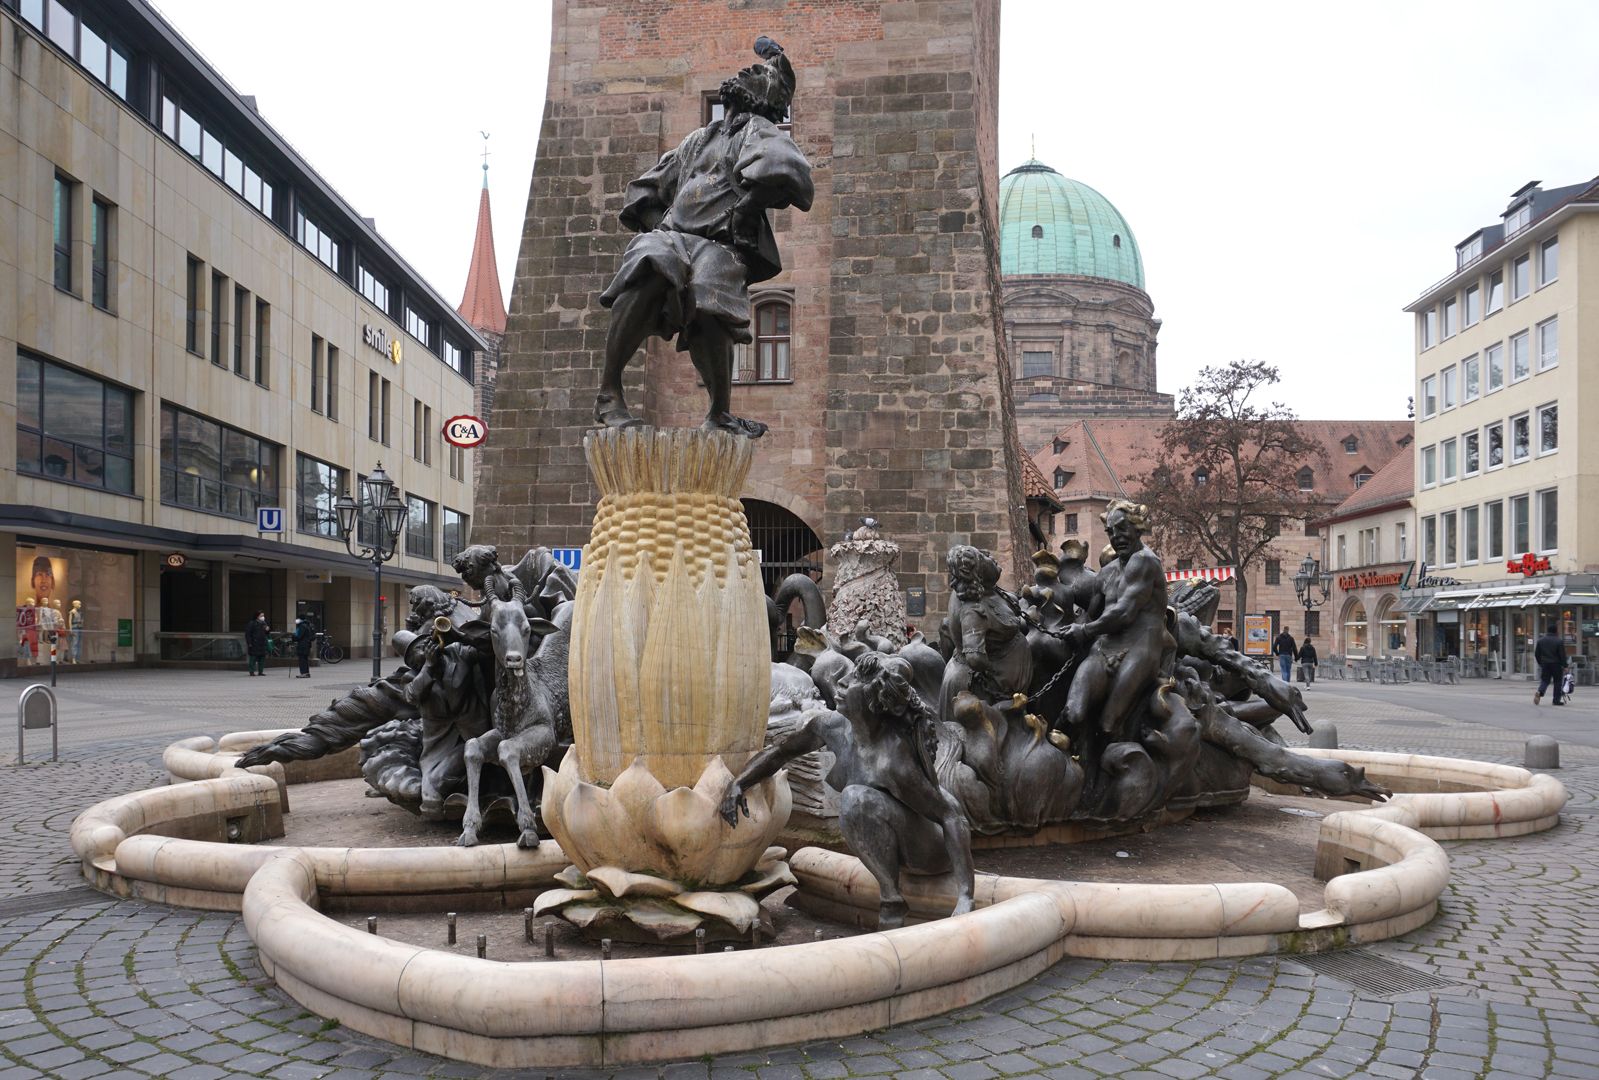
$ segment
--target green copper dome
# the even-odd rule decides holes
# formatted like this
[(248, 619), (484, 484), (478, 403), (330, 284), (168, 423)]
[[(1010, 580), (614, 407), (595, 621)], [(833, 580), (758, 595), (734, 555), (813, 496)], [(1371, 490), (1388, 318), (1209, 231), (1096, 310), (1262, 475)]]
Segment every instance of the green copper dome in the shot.
[(1002, 275), (1073, 275), (1115, 280), (1143, 289), (1145, 276), (1138, 246), (1124, 217), (1103, 195), (1087, 185), (1065, 177), (1033, 158), (1003, 176), (1000, 187), (1000, 246)]

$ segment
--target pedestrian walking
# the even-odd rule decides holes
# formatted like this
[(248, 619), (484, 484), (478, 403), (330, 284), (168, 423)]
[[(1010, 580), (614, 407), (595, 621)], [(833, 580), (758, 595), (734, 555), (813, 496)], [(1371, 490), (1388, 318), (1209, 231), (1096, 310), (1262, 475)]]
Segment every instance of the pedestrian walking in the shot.
[(1277, 659), (1282, 680), (1286, 683), (1291, 681), (1291, 668), (1298, 650), (1295, 640), (1292, 636), (1288, 627), (1284, 627), (1274, 641), (1273, 652)]
[(258, 611), (246, 626), (244, 633), (247, 653), (248, 673), (252, 676), (265, 674), (265, 663), (268, 650), (268, 635), (269, 629), (264, 611)]
[(1564, 705), (1564, 679), (1566, 664), (1565, 646), (1562, 639), (1555, 631), (1554, 624), (1546, 625), (1544, 633), (1535, 643), (1535, 659), (1540, 669), (1540, 681), (1533, 698), (1535, 705), (1540, 704), (1544, 693), (1553, 683), (1554, 691), (1553, 705)]
[(299, 678), (310, 678), (309, 665), (310, 655), (315, 634), (308, 620), (302, 617), (296, 619), (294, 634), (295, 649), (299, 665)]
[(1319, 660), (1318, 654), (1311, 635), (1307, 634), (1300, 645), (1296, 655), (1299, 665), (1300, 683), (1309, 684), (1315, 681), (1316, 666)]

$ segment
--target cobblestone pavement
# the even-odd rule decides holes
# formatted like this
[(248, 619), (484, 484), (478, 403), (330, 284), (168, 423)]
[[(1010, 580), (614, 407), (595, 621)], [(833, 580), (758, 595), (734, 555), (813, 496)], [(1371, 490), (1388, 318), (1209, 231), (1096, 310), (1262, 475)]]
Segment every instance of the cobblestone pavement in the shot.
[[(1454, 1078), (1599, 1077), (1599, 841), (1599, 749), (1566, 745), (1560, 774), (1574, 798), (1559, 828), (1522, 840), (1449, 843), (1453, 876), (1438, 919), (1401, 939), (1337, 956), (1398, 963), (1386, 971), (1435, 984), (1398, 994), (1311, 968), (1320, 958), (1145, 964), (1068, 960), (1012, 992), (952, 1014), (847, 1040), (618, 1072), (617, 1076), (788, 1078), (880, 1075), (962, 1078), (1020, 1075), (1060, 1077), (1323, 1077)], [(72, 816), (88, 801), (159, 780), (159, 749), (171, 736), (116, 737), (76, 744), (58, 765), (7, 766), (0, 776), (0, 819), (7, 839), (0, 851), (0, 1077), (167, 1076), (192, 1080), (226, 1077), (599, 1076), (607, 1073), (546, 1070), (498, 1073), (415, 1053), (342, 1029), (304, 1011), (265, 981), (238, 919), (107, 899), (81, 889), (64, 837)], [(1384, 703), (1318, 686), (1310, 694), (1314, 716), (1337, 722), (1344, 745), (1518, 761), (1525, 733), (1451, 719), (1424, 706), (1448, 707), (1450, 688)], [(95, 691), (129, 715), (145, 709), (162, 731), (204, 730), (232, 688), (165, 672), (145, 686), (132, 672)], [(315, 678), (295, 687), (284, 713), (326, 700)], [(260, 726), (293, 723), (287, 714)]]

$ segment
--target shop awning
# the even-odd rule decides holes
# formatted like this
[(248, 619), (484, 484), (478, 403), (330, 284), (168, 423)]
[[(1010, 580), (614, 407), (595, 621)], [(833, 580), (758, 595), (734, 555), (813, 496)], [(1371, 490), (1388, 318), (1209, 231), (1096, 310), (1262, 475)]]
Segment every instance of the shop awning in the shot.
[(1426, 597), (1409, 596), (1401, 599), (1394, 610), (1404, 613), (1415, 614), (1426, 610), (1432, 598)]
[(1506, 608), (1519, 608), (1558, 605), (1562, 602), (1566, 591), (1563, 587), (1551, 584), (1534, 584), (1492, 588), (1452, 590), (1436, 593), (1429, 597), (1408, 597), (1400, 601), (1397, 610), (1411, 614), (1442, 611), (1465, 611)]
[(1233, 580), (1236, 575), (1234, 566), (1167, 571), (1165, 576), (1168, 583), (1174, 583), (1194, 580), (1213, 581), (1217, 582)]

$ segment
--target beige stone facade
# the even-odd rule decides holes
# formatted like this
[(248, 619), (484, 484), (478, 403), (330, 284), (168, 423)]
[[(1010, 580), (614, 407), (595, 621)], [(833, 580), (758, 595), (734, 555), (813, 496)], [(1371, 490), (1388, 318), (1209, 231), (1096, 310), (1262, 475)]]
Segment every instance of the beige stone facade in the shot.
[(1333, 575), (1332, 593), (1323, 607), (1325, 630), (1318, 650), (1324, 657), (1385, 658), (1411, 655), (1411, 633), (1403, 602), (1416, 582), (1414, 566), (1416, 535), (1413, 505), (1413, 457), (1407, 449), (1400, 452), (1318, 524), (1324, 543), (1318, 559)]
[(1593, 619), (1599, 610), (1594, 571), (1599, 570), (1599, 444), (1587, 431), (1588, 410), (1599, 408), (1599, 381), (1584, 377), (1583, 364), (1599, 351), (1599, 183), (1589, 181), (1548, 191), (1532, 183), (1514, 194), (1500, 222), (1468, 236), (1455, 253), (1456, 270), (1405, 308), (1416, 316), (1416, 555), (1432, 575), (1453, 583), (1420, 590), (1414, 612), (1418, 653), (1476, 658), (1504, 672), (1531, 672), (1530, 649), (1543, 623), (1558, 623), (1571, 653), (1590, 658), (1596, 651)]
[[(301, 457), (339, 468), (347, 491), (380, 460), (404, 497), (418, 499), (416, 527), (387, 568), (386, 583), (448, 582), (444, 545), (463, 542), (465, 526), (443, 535), (446, 511), (470, 522), (470, 467), (439, 435), (445, 418), (473, 409), (472, 360), (482, 341), (276, 134), (143, 4), (121, 3), (111, 24), (35, 27), (7, 8), (0, 17), (0, 229), (0, 552), (0, 578), (15, 588), (20, 610), (36, 582), (58, 600), (84, 600), (82, 659), (119, 662), (235, 654), (207, 635), (238, 632), (252, 611), (264, 608), (274, 629), (286, 629), (301, 610), (313, 614), (348, 653), (371, 649), (371, 570), (351, 560), (327, 515), (337, 494)], [(285, 530), (277, 536), (257, 534), (256, 508), (280, 506)], [(48, 656), (37, 631), (31, 644), (0, 662), (6, 668)], [(404, 592), (386, 588), (390, 629)], [(112, 69), (90, 39), (112, 42)], [(314, 221), (310, 234), (298, 229), (301, 212)], [(51, 39), (79, 42), (66, 51)]]

